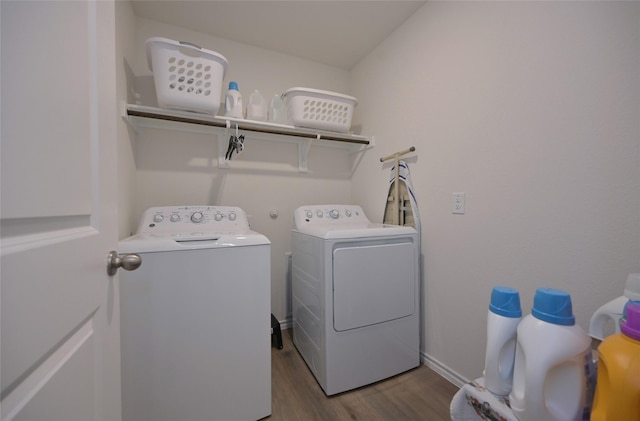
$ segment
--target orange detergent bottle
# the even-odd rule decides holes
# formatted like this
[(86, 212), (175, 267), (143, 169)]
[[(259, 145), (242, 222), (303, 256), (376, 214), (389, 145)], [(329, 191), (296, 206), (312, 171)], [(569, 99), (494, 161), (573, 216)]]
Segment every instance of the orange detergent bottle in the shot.
[(626, 310), (626, 319), (621, 320), (620, 333), (609, 336), (598, 347), (599, 355), (596, 392), (591, 415), (591, 421), (640, 421), (640, 304), (630, 304)]

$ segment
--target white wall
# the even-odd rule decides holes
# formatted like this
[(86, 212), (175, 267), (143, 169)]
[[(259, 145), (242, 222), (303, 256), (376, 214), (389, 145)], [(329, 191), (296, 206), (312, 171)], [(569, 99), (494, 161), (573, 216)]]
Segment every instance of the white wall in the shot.
[[(135, 207), (135, 189), (136, 169), (134, 159), (135, 133), (129, 125), (123, 120), (119, 120), (117, 127), (118, 145), (118, 190), (119, 194), (118, 203), (119, 238), (124, 238), (130, 235), (131, 231), (135, 229), (137, 218), (132, 211)], [(135, 103), (135, 75), (129, 64), (136, 58), (137, 52), (133, 40), (135, 36), (135, 17), (131, 4), (127, 1), (115, 1), (116, 21), (116, 56), (118, 61), (116, 65), (116, 95), (119, 102)]]
[[(590, 315), (603, 303), (621, 294), (627, 274), (640, 271), (640, 10), (640, 2), (429, 2), (352, 70), (349, 87), (360, 103), (356, 111), (356, 123), (362, 123), (363, 133), (376, 135), (375, 154), (366, 155), (352, 180), (352, 198), (371, 216), (381, 220), (386, 193), (389, 167), (378, 162), (379, 157), (415, 145), (418, 152), (408, 159), (420, 211), (425, 268), (424, 275), (424, 350), (428, 357), (451, 370), (454, 377), (471, 379), (482, 375), (488, 302), (492, 286), (507, 285), (519, 289), (524, 313), (529, 314), (536, 287), (546, 286), (570, 291), (577, 322), (586, 329)], [(466, 192), (466, 214), (451, 215), (451, 192)]]
[[(145, 129), (133, 137), (131, 156), (135, 156), (135, 175), (131, 181), (134, 185), (135, 197), (130, 205), (133, 222), (129, 222), (129, 230), (135, 230), (138, 219), (145, 209), (155, 206), (204, 204), (238, 206), (247, 211), (253, 229), (267, 236), (272, 241), (272, 280), (271, 301), (273, 314), (283, 322), (288, 315), (286, 253), (291, 251), (290, 240), (294, 209), (304, 204), (325, 203), (350, 203), (350, 181), (352, 170), (348, 155), (343, 149), (312, 147), (309, 157), (309, 174), (298, 173), (297, 148), (295, 144), (271, 142), (246, 133), (245, 151), (231, 162), (231, 169), (217, 169), (217, 137), (210, 134), (198, 134), (167, 130)], [(253, 89), (258, 89), (268, 100), (275, 94), (279, 94), (294, 86), (303, 86), (347, 93), (348, 75), (347, 71), (215, 37), (137, 17), (135, 21), (135, 37), (130, 40), (136, 51), (135, 56), (130, 56), (129, 62), (142, 87), (152, 80), (147, 64), (144, 43), (149, 37), (156, 36), (191, 42), (224, 55), (230, 63), (223, 85), (223, 96), (230, 80), (238, 81), (245, 104)], [(268, 215), (275, 208), (280, 215), (275, 220)], [(148, 100), (142, 88), (143, 102)]]
[[(306, 203), (346, 202), (362, 204), (372, 220), (381, 220), (387, 188), (389, 165), (378, 162), (379, 157), (416, 145), (417, 153), (408, 158), (421, 214), (424, 261), (424, 350), (429, 361), (442, 365), (461, 380), (481, 375), (485, 342), (485, 318), (491, 287), (501, 284), (519, 288), (525, 313), (529, 312), (536, 287), (551, 286), (571, 292), (578, 323), (586, 328), (590, 316), (600, 304), (621, 294), (626, 274), (640, 271), (640, 26), (640, 3), (621, 2), (429, 2), (350, 72), (132, 16), (129, 3), (118, 2), (118, 44), (134, 75), (150, 77), (143, 45), (147, 37), (158, 36), (189, 41), (223, 54), (231, 64), (223, 85), (237, 79), (245, 100), (255, 87), (267, 98), (292, 86), (306, 86), (353, 94), (359, 101), (354, 122), (376, 138), (376, 147), (364, 154), (351, 179), (352, 163), (342, 150), (312, 148), (309, 174), (297, 174), (296, 146), (247, 138), (247, 149), (226, 171), (216, 168), (216, 139), (207, 135), (147, 129), (137, 135), (126, 126), (120, 130), (121, 238), (134, 230), (141, 212), (149, 206), (180, 204), (240, 205), (250, 213), (253, 228), (272, 239), (272, 311), (281, 321), (287, 316), (285, 252), (289, 251), (293, 208)], [(466, 191), (467, 214), (451, 215), (451, 192)], [(118, 90), (122, 97), (130, 94), (122, 64)], [(274, 221), (268, 214), (273, 207), (281, 213)]]

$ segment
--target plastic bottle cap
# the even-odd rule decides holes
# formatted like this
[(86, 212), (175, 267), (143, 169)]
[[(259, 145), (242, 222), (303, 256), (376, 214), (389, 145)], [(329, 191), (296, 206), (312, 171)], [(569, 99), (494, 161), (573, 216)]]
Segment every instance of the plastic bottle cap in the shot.
[(626, 321), (623, 321), (620, 326), (620, 329), (623, 334), (631, 338), (636, 340), (640, 340), (640, 304), (630, 303), (627, 308)]
[(505, 317), (516, 318), (522, 317), (522, 313), (518, 291), (512, 288), (499, 286), (493, 288), (491, 295), (491, 299), (489, 307), (489, 310), (494, 313)]
[(640, 273), (634, 273), (628, 275), (625, 286), (624, 295), (628, 298), (633, 301), (640, 301)]
[(233, 81), (230, 81), (228, 90), (234, 90), (239, 91), (237, 82)]
[(575, 324), (575, 318), (572, 312), (571, 296), (567, 292), (551, 288), (538, 288), (534, 297), (534, 304), (532, 310), (532, 315), (540, 320), (559, 325), (570, 326)]

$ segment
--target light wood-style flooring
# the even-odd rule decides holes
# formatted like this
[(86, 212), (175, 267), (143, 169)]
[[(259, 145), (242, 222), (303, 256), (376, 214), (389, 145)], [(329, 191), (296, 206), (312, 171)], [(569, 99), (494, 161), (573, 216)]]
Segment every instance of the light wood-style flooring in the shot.
[(424, 365), (389, 379), (371, 385), (330, 397), (325, 395), (292, 342), (292, 329), (282, 331), (284, 349), (272, 348), (272, 415), (266, 420), (281, 421), (285, 420), (298, 421), (338, 421), (342, 420), (391, 421), (414, 420), (437, 421), (450, 421), (449, 404), (458, 388)]

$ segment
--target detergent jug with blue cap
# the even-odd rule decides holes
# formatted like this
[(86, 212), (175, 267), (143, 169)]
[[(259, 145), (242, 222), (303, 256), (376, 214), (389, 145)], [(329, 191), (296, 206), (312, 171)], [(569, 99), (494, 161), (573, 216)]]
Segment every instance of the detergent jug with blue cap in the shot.
[(595, 382), (595, 373), (591, 353), (591, 340), (585, 331), (575, 323), (570, 294), (564, 291), (550, 288), (538, 288), (535, 294), (532, 313), (523, 318), (517, 329), (517, 341), (512, 391), (509, 396), (512, 411), (520, 421), (570, 421), (589, 420)]
[(237, 118), (243, 118), (243, 107), (242, 96), (238, 89), (238, 84), (234, 81), (229, 82), (229, 87), (227, 93), (225, 97), (225, 116)]
[(499, 286), (492, 289), (487, 321), (487, 341), (485, 359), (484, 379), (486, 388), (493, 393), (499, 395), (508, 395), (512, 388), (517, 329), (522, 317), (519, 294), (517, 290), (507, 287)]

